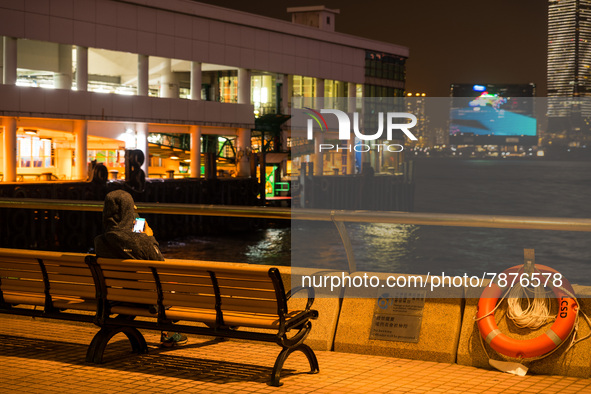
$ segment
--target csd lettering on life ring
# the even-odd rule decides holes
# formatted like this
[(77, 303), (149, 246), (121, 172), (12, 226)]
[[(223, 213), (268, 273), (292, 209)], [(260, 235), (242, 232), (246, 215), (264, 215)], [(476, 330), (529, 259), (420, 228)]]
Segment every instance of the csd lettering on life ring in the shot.
[[(536, 338), (520, 340), (509, 337), (501, 332), (498, 327), (493, 312), (503, 291), (497, 282), (485, 288), (478, 303), (477, 324), (481, 337), (493, 349), (503, 355), (516, 358), (530, 358), (542, 356), (550, 352), (560, 345), (571, 335), (576, 322), (578, 307), (578, 303), (572, 296), (575, 292), (570, 284), (565, 280), (558, 285), (552, 282), (552, 290), (555, 295), (559, 305), (559, 312), (552, 326)], [(556, 270), (546, 266), (536, 264), (536, 269), (543, 274), (558, 274)], [(515, 266), (503, 271), (508, 275), (519, 275), (521, 266)]]
[(564, 319), (567, 318), (569, 309), (569, 302), (570, 298), (564, 297), (565, 296), (561, 297), (560, 306), (560, 312), (559, 316)]

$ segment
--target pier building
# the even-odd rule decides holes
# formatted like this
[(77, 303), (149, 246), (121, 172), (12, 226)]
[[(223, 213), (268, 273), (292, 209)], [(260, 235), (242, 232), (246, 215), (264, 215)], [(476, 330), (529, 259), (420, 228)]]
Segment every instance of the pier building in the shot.
[[(87, 180), (88, 164), (93, 160), (106, 166), (111, 178), (124, 177), (125, 149), (139, 149), (144, 153), (143, 172), (149, 177), (255, 176), (257, 152), (267, 151), (266, 163), (284, 177), (290, 177), (291, 167), (289, 152), (293, 136), (287, 126), (293, 97), (300, 98), (308, 105), (316, 97), (403, 97), (405, 85), (405, 63), (410, 51), (406, 47), (335, 32), (335, 19), (340, 12), (322, 6), (289, 8), (293, 21), (284, 21), (186, 0), (41, 0), (33, 2), (18, 0), (0, 2), (0, 40), (2, 60), (0, 66), (0, 112), (2, 137), (0, 141), (0, 178), (3, 182), (53, 180)], [(351, 155), (347, 174), (355, 173), (355, 156)], [(316, 173), (330, 172), (328, 165), (316, 169)]]

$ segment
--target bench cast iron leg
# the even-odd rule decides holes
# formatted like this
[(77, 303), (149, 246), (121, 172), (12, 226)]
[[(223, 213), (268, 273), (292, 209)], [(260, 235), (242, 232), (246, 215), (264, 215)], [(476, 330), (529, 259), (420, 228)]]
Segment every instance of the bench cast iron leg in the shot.
[(305, 354), (309, 362), (311, 370), (310, 372), (311, 374), (319, 372), (319, 367), (317, 359), (314, 352), (309, 346), (304, 344), (300, 344), (299, 346), (292, 348), (288, 348), (284, 347), (277, 357), (272, 373), (272, 377), (270, 385), (278, 387), (284, 384), (280, 382), (280, 376), (282, 368), (284, 363), (292, 352), (298, 350)]
[(134, 353), (143, 354), (148, 352), (147, 344), (142, 334), (136, 328), (130, 327), (103, 327), (94, 337), (89, 346), (86, 357), (86, 361), (92, 363), (101, 364), (104, 352), (108, 343), (113, 336), (121, 332), (126, 335), (132, 347), (132, 352)]

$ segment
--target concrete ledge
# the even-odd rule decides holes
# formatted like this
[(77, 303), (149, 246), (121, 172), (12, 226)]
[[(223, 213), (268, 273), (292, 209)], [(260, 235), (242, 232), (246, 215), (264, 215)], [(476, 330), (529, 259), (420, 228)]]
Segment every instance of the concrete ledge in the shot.
[[(460, 332), (463, 301), (462, 297), (463, 289), (447, 289), (443, 291), (436, 289), (432, 292), (427, 292), (428, 296), (425, 300), (418, 343), (369, 339), (374, 312), (376, 308), (377, 298), (352, 298), (352, 294), (358, 294), (358, 289), (346, 289), (343, 300), (336, 334), (334, 350), (340, 352), (346, 352), (376, 355), (439, 362), (453, 363), (456, 359), (457, 346)], [(366, 274), (378, 276), (383, 281), (391, 274), (373, 273)], [(396, 288), (374, 289), (384, 292), (396, 290)], [(356, 273), (351, 275), (362, 275), (365, 273)], [(412, 287), (405, 290), (413, 290)]]
[[(509, 360), (492, 349), (488, 344), (484, 343), (484, 347), (489, 356), (485, 352), (480, 340), (480, 335), (474, 317), (477, 311), (477, 304), (482, 292), (482, 288), (467, 288), (466, 293), (466, 302), (458, 350), (457, 364), (493, 369), (488, 364), (488, 357), (498, 360)], [(566, 352), (570, 342), (570, 338), (556, 351), (543, 359), (523, 362), (529, 369), (528, 373), (588, 378), (591, 376), (591, 338), (581, 341)], [(496, 320), (500, 330), (506, 335), (514, 338), (523, 339), (535, 338), (547, 330), (553, 324), (550, 323), (537, 330), (521, 329), (515, 326), (512, 322), (508, 322), (504, 317), (506, 310), (506, 301), (495, 312)], [(573, 286), (582, 309), (591, 319), (591, 287)], [(591, 333), (591, 329), (583, 316), (579, 317), (577, 338), (582, 338)], [(555, 314), (557, 306), (553, 303), (554, 312)]]

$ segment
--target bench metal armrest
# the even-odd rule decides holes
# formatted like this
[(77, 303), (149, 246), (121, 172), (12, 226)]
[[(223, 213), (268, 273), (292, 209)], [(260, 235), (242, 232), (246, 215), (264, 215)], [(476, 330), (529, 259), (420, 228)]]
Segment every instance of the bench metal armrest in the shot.
[(313, 287), (309, 287), (297, 286), (288, 291), (286, 295), (286, 300), (288, 300), (296, 293), (303, 290), (307, 290), (308, 294), (308, 300), (305, 309), (306, 311), (310, 310), (311, 307), (314, 302), (315, 298), (315, 291)]

